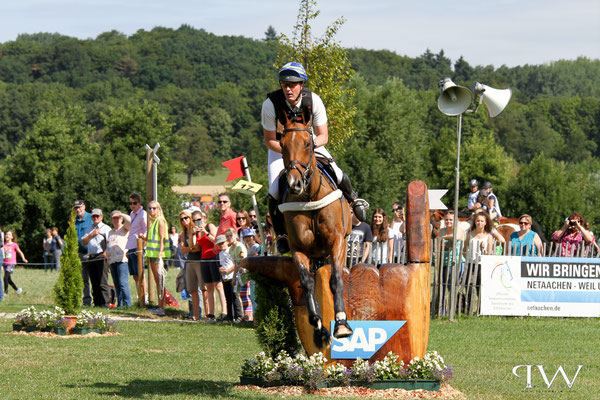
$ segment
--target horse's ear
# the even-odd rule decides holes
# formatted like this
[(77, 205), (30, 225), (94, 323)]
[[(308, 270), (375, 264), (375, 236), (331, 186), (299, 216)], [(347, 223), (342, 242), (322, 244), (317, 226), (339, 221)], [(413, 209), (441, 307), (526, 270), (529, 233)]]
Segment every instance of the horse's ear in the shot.
[(312, 124), (312, 113), (310, 108), (307, 107), (303, 109), (303, 119), (307, 126), (311, 126)]

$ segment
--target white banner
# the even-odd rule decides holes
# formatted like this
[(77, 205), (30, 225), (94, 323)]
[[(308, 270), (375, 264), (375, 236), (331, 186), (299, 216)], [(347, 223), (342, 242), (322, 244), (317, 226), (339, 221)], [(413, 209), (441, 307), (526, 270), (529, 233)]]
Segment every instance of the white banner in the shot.
[(520, 257), (495, 256), (481, 256), (481, 315), (528, 316), (585, 317), (600, 317), (600, 259), (594, 258)]

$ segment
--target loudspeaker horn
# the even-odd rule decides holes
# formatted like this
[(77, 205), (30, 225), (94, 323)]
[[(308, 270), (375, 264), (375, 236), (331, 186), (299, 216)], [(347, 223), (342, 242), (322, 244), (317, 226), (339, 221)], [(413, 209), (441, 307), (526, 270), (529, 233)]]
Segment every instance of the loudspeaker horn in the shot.
[(450, 78), (446, 78), (439, 83), (441, 93), (438, 99), (438, 107), (443, 114), (453, 116), (461, 114), (465, 112), (471, 104), (473, 96), (472, 92), (466, 87), (456, 85)]
[(490, 118), (494, 118), (502, 112), (508, 104), (512, 95), (512, 91), (510, 88), (504, 89), (496, 89), (477, 82), (473, 86), (473, 91), (480, 96), (480, 103), (483, 102), (487, 107)]

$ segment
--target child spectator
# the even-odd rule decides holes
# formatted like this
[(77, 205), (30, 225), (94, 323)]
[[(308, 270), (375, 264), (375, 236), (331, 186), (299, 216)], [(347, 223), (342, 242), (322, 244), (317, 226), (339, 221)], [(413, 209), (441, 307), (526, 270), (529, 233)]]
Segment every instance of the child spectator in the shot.
[[(254, 289), (255, 282), (248, 279), (248, 274), (247, 270), (240, 268), (238, 272), (242, 282), (240, 289), (240, 296), (244, 313), (244, 320), (249, 321), (253, 321), (253, 314), (255, 306)], [(248, 251), (248, 257), (252, 257), (259, 256), (262, 251), (261, 245), (257, 243), (255, 238), (256, 232), (251, 228), (242, 230), (243, 241)]]
[[(227, 298), (228, 307), (228, 314), (230, 321), (233, 315), (233, 322), (240, 322), (243, 316), (242, 311), (242, 306), (239, 298), (239, 294), (241, 285), (241, 280), (239, 274), (235, 272), (238, 269), (239, 261), (247, 256), (247, 251), (245, 245), (238, 240), (238, 237), (235, 228), (228, 228), (225, 233), (225, 236), (228, 242), (229, 248), (228, 250), (234, 264), (234, 271), (232, 282), (233, 290), (231, 300)], [(229, 313), (232, 309), (233, 314)]]
[(17, 287), (13, 281), (11, 276), (17, 263), (17, 252), (25, 264), (28, 262), (18, 245), (14, 240), (16, 239), (12, 230), (8, 230), (5, 234), (4, 253), (3, 270), (4, 268), (4, 293), (7, 293), (9, 285), (14, 288), (17, 294), (22, 294), (22, 289)]
[(222, 313), (218, 319), (221, 321), (226, 319), (229, 315), (233, 316), (232, 304), (231, 304), (233, 288), (234, 263), (232, 258), (228, 251), (229, 246), (225, 235), (217, 235), (215, 242), (220, 251), (218, 257), (219, 255), (220, 272), (226, 299), (226, 303), (225, 307), (222, 307), (223, 311), (227, 311), (227, 314)]

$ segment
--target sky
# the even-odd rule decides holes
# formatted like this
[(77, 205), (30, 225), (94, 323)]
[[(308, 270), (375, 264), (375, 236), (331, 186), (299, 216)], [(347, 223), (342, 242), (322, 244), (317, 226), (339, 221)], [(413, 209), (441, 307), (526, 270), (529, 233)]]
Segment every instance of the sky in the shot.
[[(348, 48), (362, 48), (372, 50), (389, 50), (403, 56), (418, 57), (428, 49), (437, 54), (441, 50), (454, 62), (462, 56), (471, 65), (515, 66), (543, 64), (563, 59), (573, 60), (580, 56), (600, 60), (600, 0), (594, 0), (415, 0), (319, 0), (316, 7), (321, 13), (312, 25), (313, 35), (319, 37), (331, 23), (341, 17), (346, 20), (336, 36), (341, 46)], [(268, 26), (273, 26), (277, 32), (292, 36), (300, 1), (281, 0), (2, 0), (0, 7), (0, 42), (15, 40), (20, 33), (54, 32), (83, 39), (94, 38), (100, 33), (115, 30), (130, 35), (141, 29), (150, 30), (157, 26), (176, 28), (184, 24), (219, 35), (242, 36), (255, 39), (263, 39)]]

